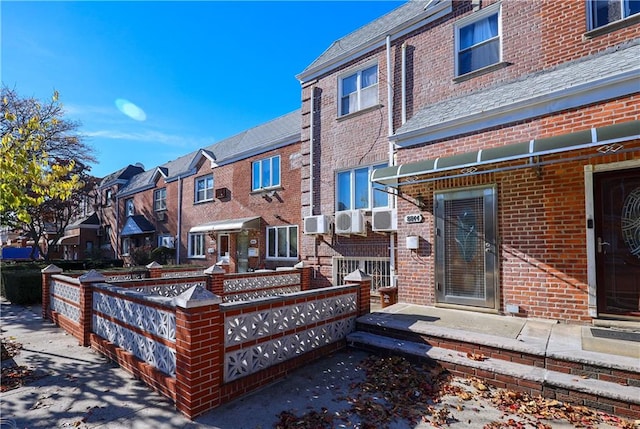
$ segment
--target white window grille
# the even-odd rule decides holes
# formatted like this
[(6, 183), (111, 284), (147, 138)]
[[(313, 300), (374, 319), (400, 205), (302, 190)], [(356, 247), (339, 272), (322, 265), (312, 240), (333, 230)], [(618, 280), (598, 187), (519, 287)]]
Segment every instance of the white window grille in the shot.
[(333, 258), (333, 285), (344, 285), (344, 277), (356, 270), (359, 269), (372, 277), (372, 291), (376, 291), (381, 287), (387, 287), (391, 286), (391, 274), (390, 259), (385, 257), (345, 257), (337, 256)]

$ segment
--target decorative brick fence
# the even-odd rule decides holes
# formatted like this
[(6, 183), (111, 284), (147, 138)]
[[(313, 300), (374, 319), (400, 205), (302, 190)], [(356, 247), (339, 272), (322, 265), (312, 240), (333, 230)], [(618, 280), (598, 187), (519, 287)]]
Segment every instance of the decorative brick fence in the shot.
[(190, 418), (263, 386), (304, 364), (346, 346), (346, 336), (355, 329), (355, 318), (369, 312), (371, 278), (359, 270), (346, 277), (347, 285), (309, 290), (311, 270), (305, 267), (265, 273), (229, 274), (214, 266), (204, 271), (170, 277), (162, 275), (162, 266), (152, 264), (146, 268), (153, 271), (153, 277), (108, 280), (103, 274), (91, 271), (77, 278), (65, 275), (55, 265), (43, 269), (43, 315), (76, 337), (82, 345), (95, 348), (156, 390), (173, 400), (177, 409)]

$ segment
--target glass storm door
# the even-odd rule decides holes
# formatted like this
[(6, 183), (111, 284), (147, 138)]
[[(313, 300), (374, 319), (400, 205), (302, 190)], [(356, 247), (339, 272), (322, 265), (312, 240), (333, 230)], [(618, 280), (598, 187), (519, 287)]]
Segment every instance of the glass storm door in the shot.
[(249, 263), (248, 255), (249, 239), (249, 235), (247, 230), (243, 230), (237, 234), (237, 256), (238, 254), (237, 263), (237, 272), (244, 273), (248, 271), (248, 261)]
[(496, 309), (497, 283), (496, 210), (496, 191), (494, 187), (453, 191), (435, 194), (436, 234), (435, 247), (436, 269), (436, 302)]
[(597, 297), (598, 313), (607, 314), (640, 317), (640, 169), (628, 169), (594, 175), (595, 230)]

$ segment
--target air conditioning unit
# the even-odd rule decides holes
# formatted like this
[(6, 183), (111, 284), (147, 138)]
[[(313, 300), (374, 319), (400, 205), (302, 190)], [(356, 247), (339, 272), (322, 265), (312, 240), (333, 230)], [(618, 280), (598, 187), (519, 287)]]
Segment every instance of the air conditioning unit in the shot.
[(353, 210), (349, 211), (340, 211), (335, 213), (335, 232), (340, 235), (361, 234), (366, 234), (366, 227), (364, 215), (360, 210)]
[(224, 187), (220, 188), (215, 189), (215, 198), (219, 199), (223, 199), (228, 198), (229, 194), (229, 192), (228, 188)]
[(304, 234), (327, 234), (331, 232), (332, 225), (331, 218), (326, 215), (316, 215), (314, 216), (309, 216), (304, 218)]
[(168, 248), (174, 248), (175, 242), (175, 238), (171, 236), (163, 236), (161, 240), (161, 245)]
[(156, 212), (156, 220), (160, 221), (164, 221), (166, 217), (166, 212), (164, 211), (158, 211), (160, 212)]
[(376, 210), (372, 212), (372, 227), (373, 231), (382, 232), (396, 231), (398, 227), (397, 210), (395, 209), (386, 209), (382, 210)]

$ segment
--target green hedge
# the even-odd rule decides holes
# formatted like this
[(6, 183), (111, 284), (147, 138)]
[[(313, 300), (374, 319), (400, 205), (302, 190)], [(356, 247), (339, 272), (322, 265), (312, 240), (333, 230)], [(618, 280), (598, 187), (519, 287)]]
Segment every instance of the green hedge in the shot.
[(37, 264), (22, 264), (10, 267), (3, 264), (0, 276), (0, 294), (14, 304), (25, 305), (36, 304), (42, 302), (42, 275), (40, 270), (43, 268)]

